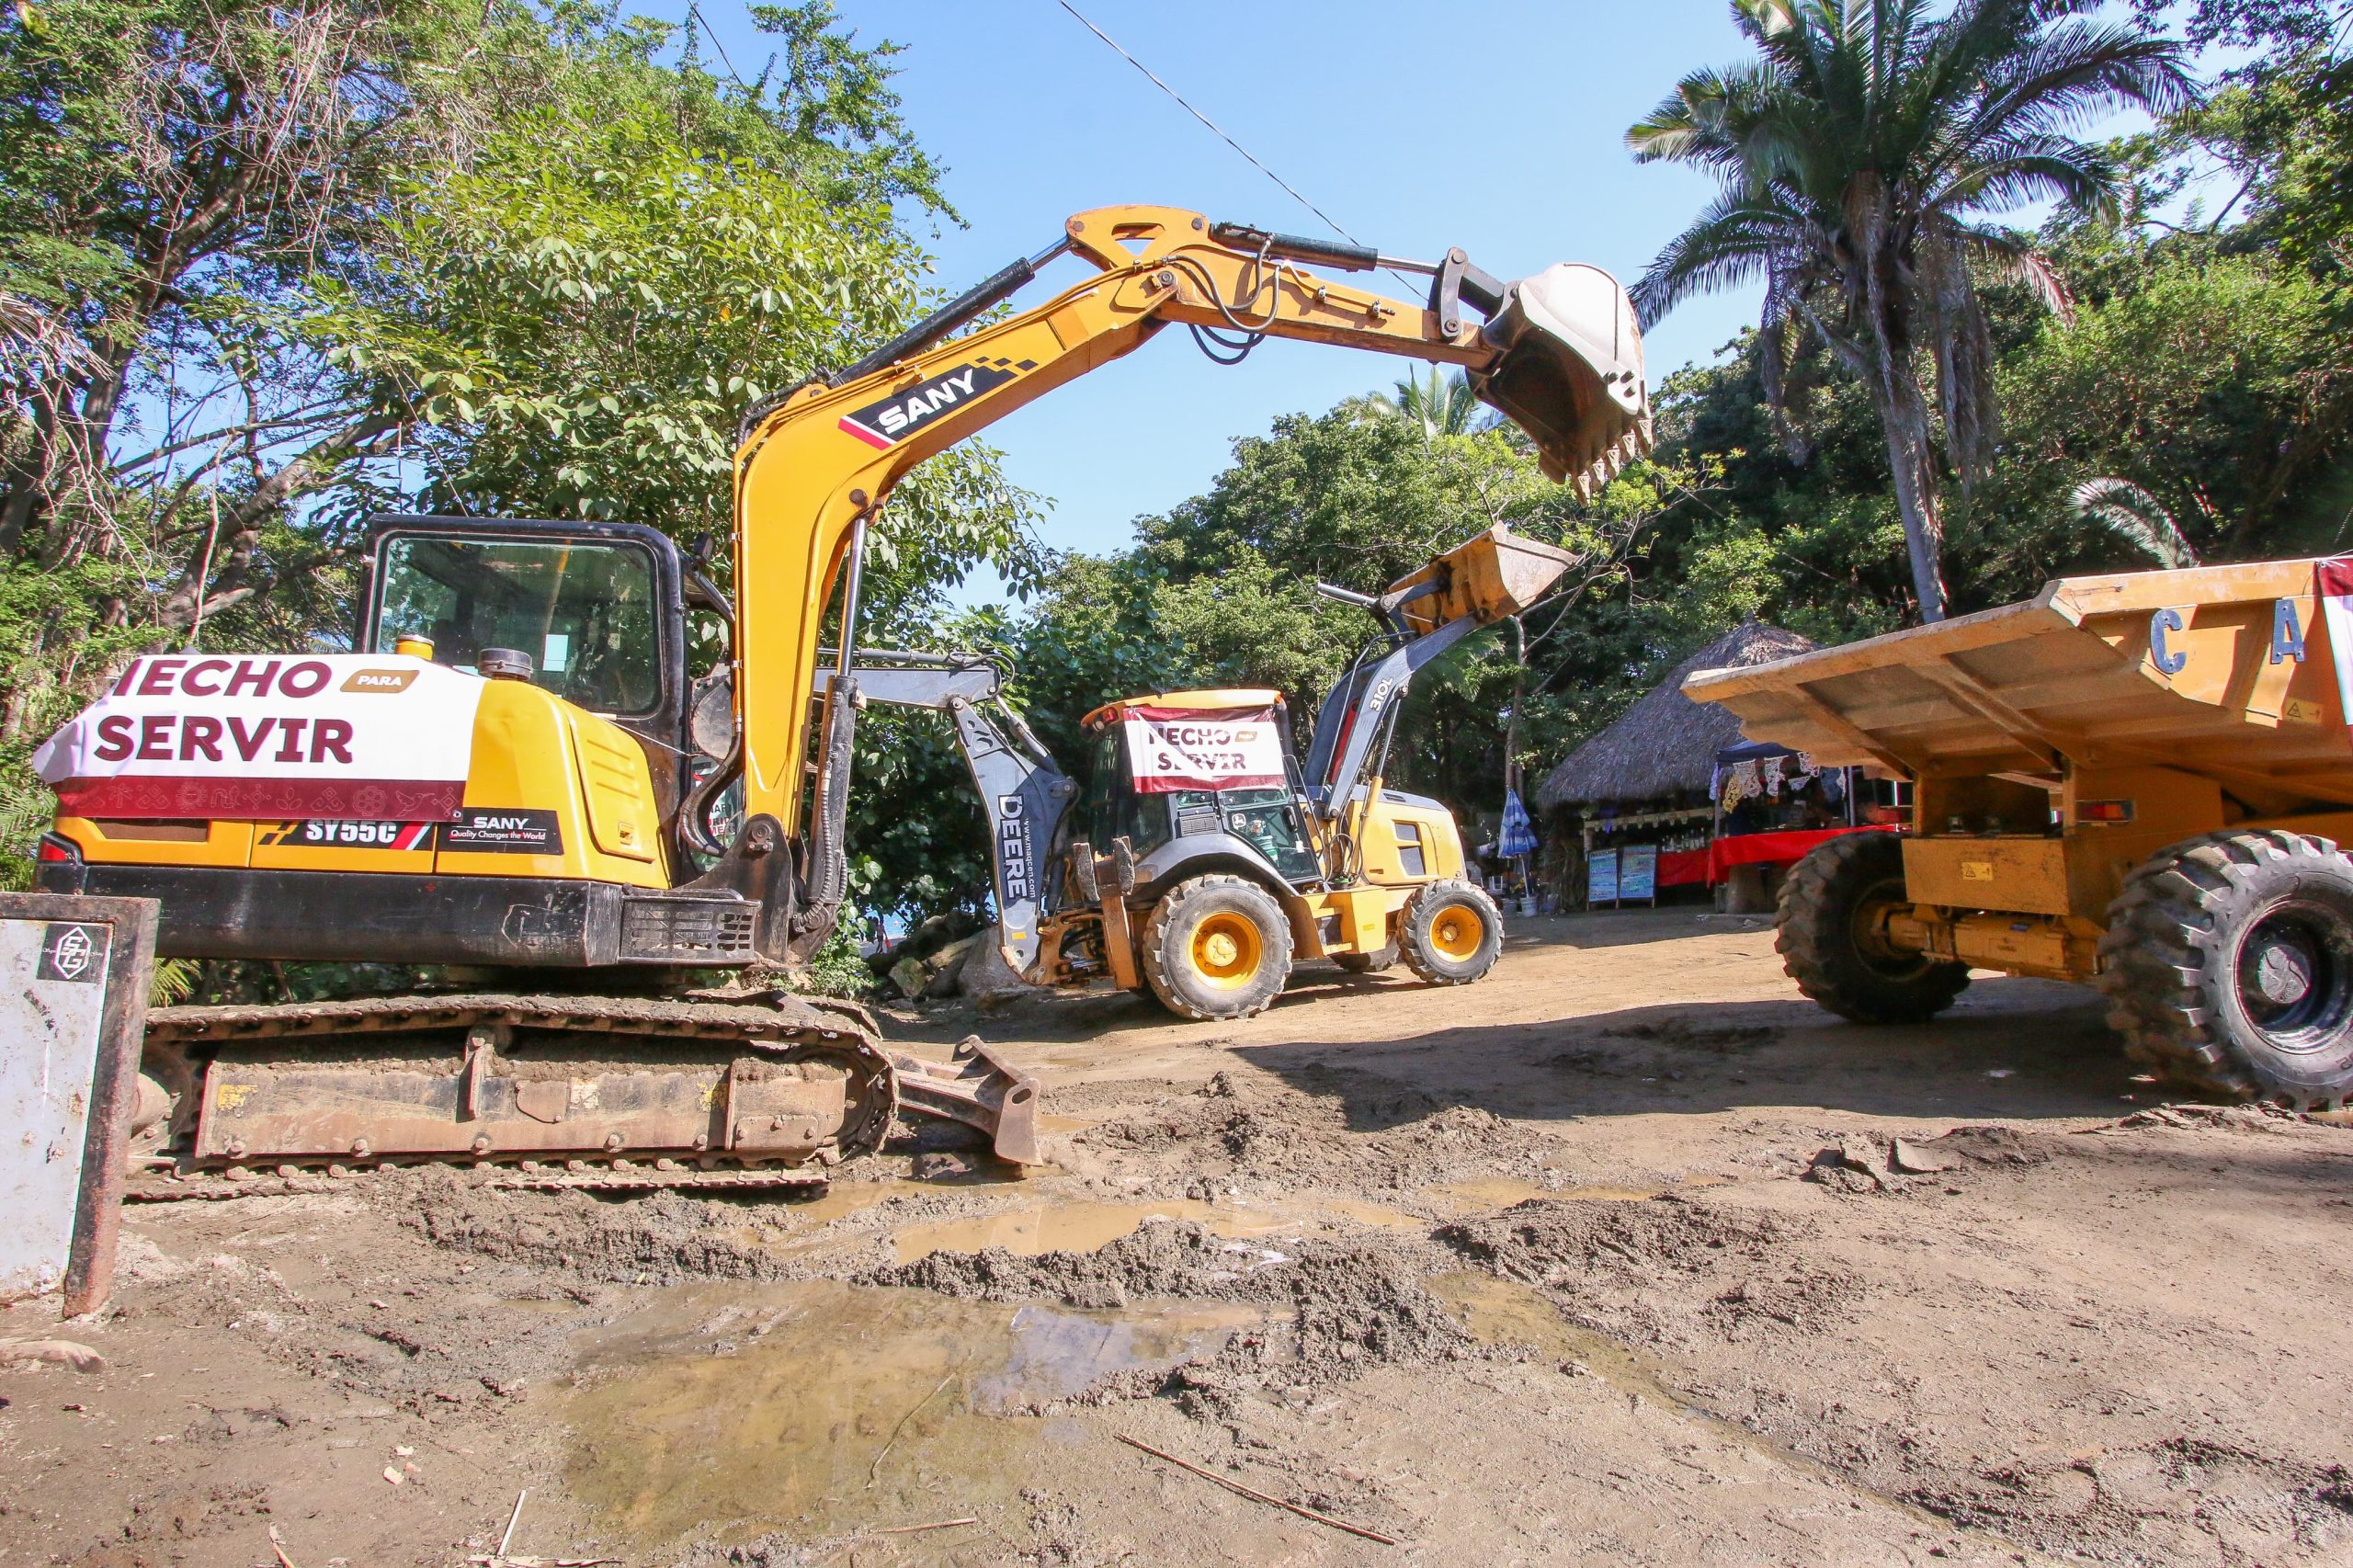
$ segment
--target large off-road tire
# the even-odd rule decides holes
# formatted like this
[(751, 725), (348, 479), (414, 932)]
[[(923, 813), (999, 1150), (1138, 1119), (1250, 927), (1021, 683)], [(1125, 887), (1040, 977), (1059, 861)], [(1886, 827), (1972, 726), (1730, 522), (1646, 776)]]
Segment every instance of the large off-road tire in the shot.
[(1394, 967), (1400, 959), (1400, 945), (1393, 939), (1380, 949), (1364, 952), (1345, 952), (1333, 955), (1335, 962), (1345, 971), (1356, 973), (1377, 973)]
[(2279, 831), (2218, 834), (2167, 847), (2136, 869), (2109, 909), (2097, 983), (2110, 1004), (2109, 1024), (2122, 1035), (2130, 1054), (2176, 1082), (2234, 1097), (2268, 1099), (2300, 1108), (2332, 1108), (2353, 1099), (2353, 862), (2329, 840)]
[(1207, 874), (1181, 883), (1163, 896), (1144, 923), (1141, 942), (1143, 971), (1152, 992), (1171, 1011), (1185, 1018), (1205, 1021), (1246, 1017), (1264, 1010), (1280, 994), (1290, 971), (1293, 949), (1290, 925), (1281, 907), (1267, 891), (1242, 876)]
[(1440, 879), (1423, 885), (1411, 895), (1398, 915), (1398, 946), (1409, 969), (1427, 984), (1465, 985), (1485, 976), (1500, 954), (1503, 924), (1496, 904), (1483, 889), (1456, 879)]
[(1890, 947), (1878, 937), (1880, 918), (1891, 905), (1906, 903), (1901, 838), (1893, 833), (1859, 832), (1830, 839), (1817, 846), (1789, 872), (1780, 888), (1776, 915), (1776, 944), (1787, 972), (1805, 995), (1834, 1014), (1859, 1022), (1885, 1024), (1922, 1022), (1951, 1006), (1969, 980), (1967, 965)]

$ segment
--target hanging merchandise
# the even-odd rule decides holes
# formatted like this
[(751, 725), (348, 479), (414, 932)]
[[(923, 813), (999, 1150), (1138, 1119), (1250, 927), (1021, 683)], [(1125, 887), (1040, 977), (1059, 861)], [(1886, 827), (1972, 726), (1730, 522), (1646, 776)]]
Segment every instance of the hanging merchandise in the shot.
[(1722, 808), (1729, 812), (1742, 801), (1761, 794), (1756, 760), (1749, 759), (1738, 762), (1722, 773)]

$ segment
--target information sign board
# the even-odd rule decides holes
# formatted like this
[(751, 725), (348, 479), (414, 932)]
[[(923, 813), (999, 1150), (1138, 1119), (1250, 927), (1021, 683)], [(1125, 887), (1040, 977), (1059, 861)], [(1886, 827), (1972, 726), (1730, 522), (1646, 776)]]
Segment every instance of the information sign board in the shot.
[(1616, 849), (1592, 851), (1588, 858), (1588, 907), (1597, 907), (1604, 903), (1615, 904), (1620, 900), (1620, 852)]
[(1620, 852), (1618, 892), (1620, 902), (1644, 901), (1656, 903), (1655, 876), (1658, 850), (1655, 846), (1627, 846)]
[(103, 1303), (109, 1289), (122, 1194), (125, 1146), (135, 1105), (157, 905), (153, 900), (0, 893), (0, 1210), (10, 1221), (0, 1228), (0, 1301), (63, 1289), (65, 1315), (77, 1316)]

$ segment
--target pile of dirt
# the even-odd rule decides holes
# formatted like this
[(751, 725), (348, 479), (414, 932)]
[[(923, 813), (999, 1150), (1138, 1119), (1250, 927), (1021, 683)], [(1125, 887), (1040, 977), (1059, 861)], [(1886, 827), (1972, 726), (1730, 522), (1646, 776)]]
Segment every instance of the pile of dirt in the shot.
[(1802, 1228), (1777, 1215), (1671, 1194), (1641, 1202), (1609, 1203), (1530, 1199), (1490, 1217), (1442, 1227), (1435, 1238), (1486, 1270), (1545, 1290), (1573, 1318), (1606, 1332), (1654, 1343), (1687, 1340), (1699, 1331), (1715, 1339), (1738, 1339), (1774, 1326), (1812, 1333), (1852, 1318), (1865, 1293), (1859, 1278), (1804, 1256)]
[(1163, 1098), (1142, 1112), (1088, 1129), (1074, 1141), (1090, 1152), (1196, 1174), (1205, 1180), (1302, 1186), (1340, 1184), (1369, 1189), (1404, 1190), (1449, 1180), (1465, 1173), (1532, 1165), (1540, 1141), (1491, 1111), (1448, 1102), (1387, 1077), (1355, 1070), (1309, 1067), (1296, 1074), (1296, 1089), (1245, 1073), (1222, 1071), (1195, 1092)]
[(441, 1248), (513, 1262), (562, 1267), (590, 1278), (634, 1284), (668, 1284), (694, 1278), (787, 1278), (802, 1273), (751, 1237), (744, 1203), (667, 1191), (621, 1197), (571, 1191), (535, 1193), (475, 1187), (446, 1173), (426, 1172), (391, 1199), (401, 1221)]
[(857, 1283), (918, 1288), (962, 1298), (1006, 1301), (1052, 1300), (1078, 1308), (1116, 1308), (1138, 1298), (1199, 1299), (1265, 1304), (1276, 1314), (1263, 1331), (1235, 1334), (1215, 1358), (1165, 1372), (1124, 1378), (1088, 1392), (1090, 1401), (1171, 1392), (1191, 1415), (1224, 1414), (1236, 1395), (1270, 1384), (1310, 1386), (1383, 1365), (1419, 1364), (1465, 1354), (1474, 1341), (1420, 1281), (1433, 1260), (1419, 1244), (1341, 1243), (1309, 1237), (1289, 1253), (1221, 1238), (1194, 1221), (1152, 1222), (1091, 1253), (1058, 1252), (1021, 1257), (999, 1247), (975, 1253), (935, 1253), (911, 1264), (869, 1271)]

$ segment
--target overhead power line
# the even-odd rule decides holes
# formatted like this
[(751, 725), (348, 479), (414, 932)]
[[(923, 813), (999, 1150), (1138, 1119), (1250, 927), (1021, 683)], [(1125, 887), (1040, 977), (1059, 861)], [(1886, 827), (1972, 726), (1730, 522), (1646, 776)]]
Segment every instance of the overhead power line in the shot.
[(1364, 244), (1251, 153), (1080, 11), (1068, 0), (1057, 0), (1063, 8), (1231, 148), (1340, 236), (1358, 245)]

